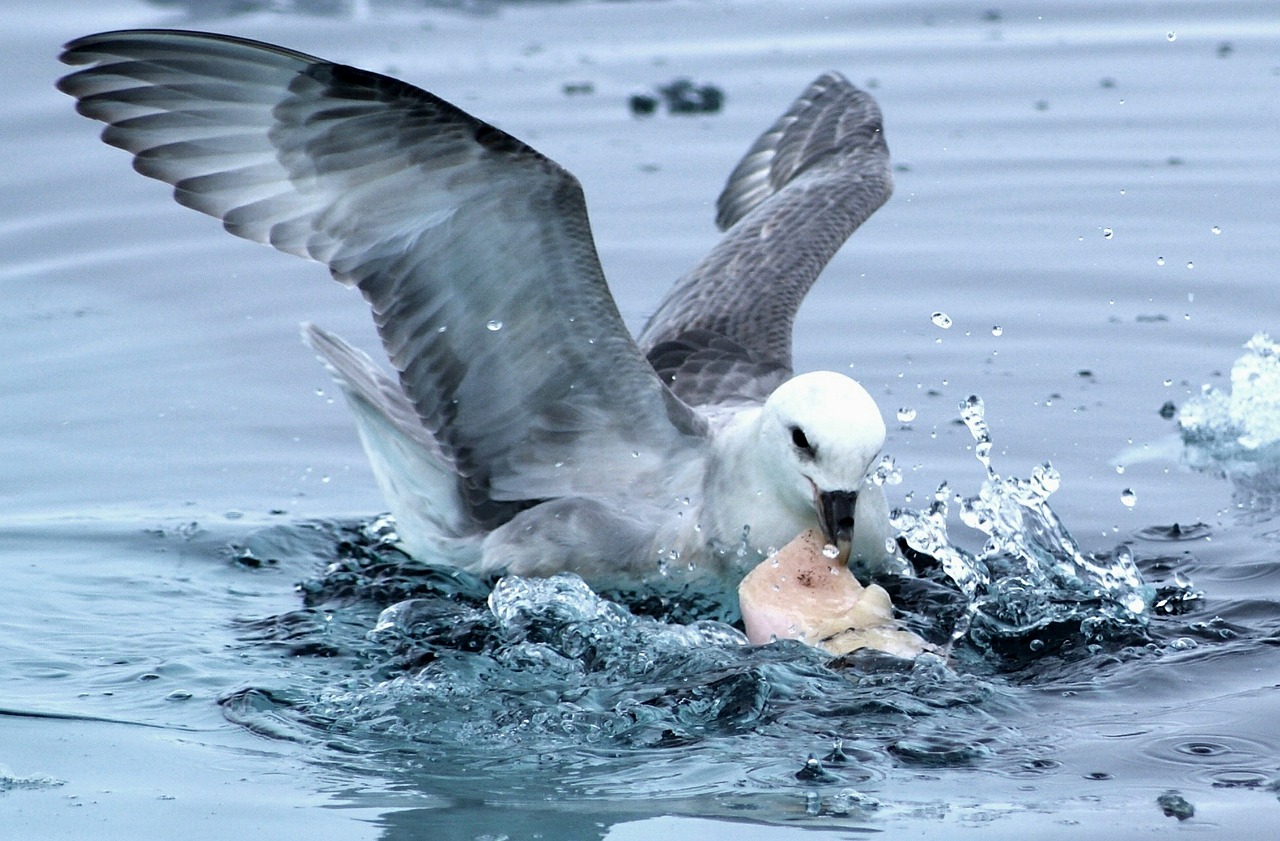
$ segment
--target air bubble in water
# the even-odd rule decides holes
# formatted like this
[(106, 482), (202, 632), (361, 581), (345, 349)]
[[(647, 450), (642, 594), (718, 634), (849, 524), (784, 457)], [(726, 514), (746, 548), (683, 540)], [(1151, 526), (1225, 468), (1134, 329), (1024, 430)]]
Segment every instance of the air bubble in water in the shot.
[(1135, 506), (1136, 502), (1136, 493), (1130, 488), (1125, 488), (1121, 493), (1120, 498), (1121, 502), (1127, 507), (1131, 508)]
[(833, 544), (828, 544), (823, 547), (822, 552), (823, 556), (829, 559), (834, 559), (838, 557), (840, 553), (839, 548)]
[(1166, 36), (1168, 41), (1172, 42), (1176, 40), (1176, 32), (1173, 31), (1169, 31)]
[(1215, 225), (1211, 228), (1211, 232), (1215, 235), (1220, 235), (1222, 231), (1220, 227)]
[(1162, 266), (1165, 264), (1165, 260), (1163, 256), (1157, 256), (1156, 262), (1158, 266)]
[(950, 316), (943, 312), (939, 311), (935, 311), (931, 316), (932, 322), (937, 326), (943, 329), (948, 329), (952, 326), (953, 322)]
[(1003, 334), (1003, 328), (999, 325), (994, 325), (991, 330), (992, 335), (998, 337)]
[(915, 409), (907, 407), (898, 408), (897, 414), (897, 418), (900, 422), (905, 424), (910, 423), (915, 420), (917, 413)]
[(489, 331), (494, 332), (501, 330), (503, 326), (503, 322), (499, 320), (491, 320), (487, 322), (486, 327)]
[(1108, 227), (1103, 227), (1103, 238), (1109, 240), (1113, 238), (1114, 234), (1113, 229)]

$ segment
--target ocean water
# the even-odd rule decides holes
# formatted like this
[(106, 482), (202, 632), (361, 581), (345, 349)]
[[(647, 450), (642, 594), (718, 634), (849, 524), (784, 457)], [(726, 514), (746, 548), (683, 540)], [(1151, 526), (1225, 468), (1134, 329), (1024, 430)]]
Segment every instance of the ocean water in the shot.
[[(7, 75), (0, 128), (0, 323), (0, 495), (0, 829), (10, 838), (228, 837), (544, 839), (881, 837), (1134, 838), (1178, 830), (1218, 838), (1269, 838), (1280, 814), (1280, 475), (1273, 437), (1280, 377), (1259, 333), (1280, 334), (1276, 277), (1280, 183), (1280, 19), (1271, 3), (702, 2), (460, 3), (368, 2), (204, 4), (65, 1), (0, 7)], [(949, 538), (973, 557), (988, 539), (961, 516), (990, 478), (960, 405), (981, 396), (993, 470), (1003, 477), (1056, 476), (1051, 508), (1082, 553), (1104, 565), (1133, 562), (1149, 589), (1141, 621), (1058, 625), (992, 649), (963, 639), (951, 661), (830, 660), (792, 643), (750, 649), (699, 605), (589, 592), (572, 580), (483, 582), (407, 560), (385, 544), (380, 501), (341, 399), (297, 334), (307, 320), (377, 348), (364, 305), (315, 266), (227, 236), (215, 222), (175, 206), (163, 186), (139, 177), (55, 89), (60, 44), (88, 32), (139, 25), (199, 28), (244, 35), (398, 76), (440, 94), (534, 145), (582, 179), (602, 259), (624, 316), (637, 328), (671, 282), (715, 242), (712, 205), (725, 176), (756, 135), (821, 71), (837, 68), (878, 97), (895, 162), (896, 194), (849, 242), (812, 292), (795, 328), (797, 367), (849, 371), (881, 402), (902, 481), (888, 489), (892, 505), (919, 512), (945, 500)], [(717, 114), (632, 116), (627, 97), (685, 76), (723, 90)], [(945, 635), (965, 607), (952, 588), (899, 586), (897, 597), (921, 628)]]

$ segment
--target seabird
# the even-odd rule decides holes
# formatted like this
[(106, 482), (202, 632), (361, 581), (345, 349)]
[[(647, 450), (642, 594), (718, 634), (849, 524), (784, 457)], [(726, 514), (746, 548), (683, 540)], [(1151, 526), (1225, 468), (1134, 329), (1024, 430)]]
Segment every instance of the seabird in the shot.
[(866, 389), (838, 372), (792, 373), (791, 333), (795, 312), (819, 273), (851, 233), (889, 198), (893, 183), (878, 105), (836, 72), (825, 73), (757, 140), (731, 174), (716, 207), (721, 242), (672, 288), (637, 339), (630, 335), (605, 284), (577, 178), (521, 141), (426, 91), (399, 80), (264, 43), (219, 34), (141, 29), (91, 35), (68, 43), (60, 60), (82, 68), (58, 81), (83, 115), (106, 123), (102, 141), (132, 153), (138, 173), (172, 184), (177, 202), (219, 219), (230, 233), (326, 264), (335, 279), (359, 290), (369, 304), (394, 376), (342, 340), (310, 324), (303, 331), (341, 386), (404, 546), (415, 557), (448, 561), (476, 572), (542, 575), (571, 570), (591, 580), (639, 579), (686, 567), (730, 580), (811, 528), (866, 568), (879, 568), (895, 556), (878, 470), (886, 425)]

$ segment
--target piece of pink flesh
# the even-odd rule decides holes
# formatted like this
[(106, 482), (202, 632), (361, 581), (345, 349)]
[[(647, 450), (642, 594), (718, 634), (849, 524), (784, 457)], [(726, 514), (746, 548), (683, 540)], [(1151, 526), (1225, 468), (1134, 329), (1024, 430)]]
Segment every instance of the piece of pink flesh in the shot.
[(847, 555), (841, 556), (826, 547), (818, 531), (808, 530), (762, 562), (744, 578), (739, 587), (740, 608), (749, 642), (762, 645), (777, 639), (795, 639), (837, 655), (868, 647), (910, 659), (930, 647), (917, 635), (894, 627), (892, 604), (886, 591), (875, 584), (863, 588), (847, 567)]

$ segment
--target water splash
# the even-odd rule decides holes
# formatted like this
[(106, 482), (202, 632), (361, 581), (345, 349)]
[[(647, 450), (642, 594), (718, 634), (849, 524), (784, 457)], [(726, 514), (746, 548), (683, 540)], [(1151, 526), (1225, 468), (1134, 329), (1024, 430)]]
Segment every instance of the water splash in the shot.
[(902, 474), (895, 461), (891, 456), (884, 455), (872, 470), (870, 476), (873, 483), (880, 486), (901, 484)]
[(1242, 508), (1253, 515), (1270, 516), (1280, 509), (1280, 344), (1259, 331), (1244, 346), (1245, 352), (1232, 364), (1229, 393), (1207, 385), (1198, 396), (1188, 401), (1177, 415), (1182, 445), (1181, 460), (1193, 469), (1216, 472), (1231, 480)]
[(1280, 456), (1280, 343), (1273, 342), (1266, 333), (1256, 333), (1244, 346), (1246, 353), (1235, 361), (1230, 374), (1231, 390), (1227, 393), (1206, 385), (1201, 394), (1184, 405), (1177, 420), (1185, 443), (1208, 451), (1218, 458), (1254, 460), (1257, 455)]
[(1047, 463), (1036, 466), (1028, 479), (1001, 477), (991, 464), (992, 440), (982, 400), (974, 395), (959, 405), (961, 418), (975, 439), (975, 455), (987, 473), (978, 495), (959, 500), (959, 520), (987, 538), (981, 551), (972, 554), (953, 543), (947, 529), (950, 489), (942, 484), (931, 506), (926, 511), (894, 510), (891, 521), (911, 551), (936, 561), (938, 567), (970, 601), (967, 616), (956, 625), (955, 638), (975, 645), (981, 652), (1022, 661), (1051, 647), (1142, 635), (1148, 618), (1153, 589), (1145, 585), (1130, 553), (1121, 551), (1104, 558), (1084, 554), (1047, 502), (1060, 485), (1060, 475)]
[[(812, 787), (795, 776), (809, 754), (820, 756), (840, 739), (842, 759), (823, 758), (833, 790), (897, 774), (902, 746), (944, 740), (943, 763), (971, 764), (988, 743), (1021, 745), (1021, 733), (994, 725), (1013, 702), (1007, 690), (979, 676), (961, 674), (931, 654), (910, 662), (861, 652), (835, 659), (795, 641), (750, 647), (740, 631), (693, 607), (678, 620), (652, 615), (654, 595), (594, 593), (579, 577), (479, 579), (456, 570), (416, 561), (395, 549), (390, 524), (385, 518), (367, 526), (335, 526), (303, 544), (271, 539), (280, 565), (320, 561), (323, 569), (300, 585), (306, 607), (240, 624), (247, 657), (263, 657), (279, 680), (238, 689), (220, 700), (226, 717), (258, 734), (307, 746), (344, 767), (361, 766), (383, 777), (392, 766), (442, 792), (466, 798), (479, 786), (498, 797), (700, 797), (750, 799), (760, 809), (761, 797), (777, 797), (778, 815), (791, 814), (796, 794)], [(906, 578), (906, 585), (928, 585), (957, 602), (954, 590)], [(915, 612), (935, 618), (938, 611), (916, 603)], [(290, 545), (308, 558), (287, 559)]]

